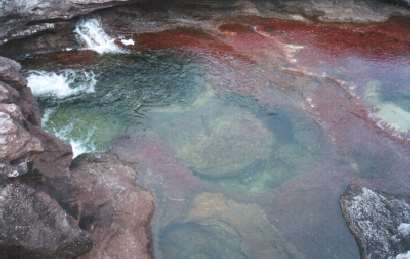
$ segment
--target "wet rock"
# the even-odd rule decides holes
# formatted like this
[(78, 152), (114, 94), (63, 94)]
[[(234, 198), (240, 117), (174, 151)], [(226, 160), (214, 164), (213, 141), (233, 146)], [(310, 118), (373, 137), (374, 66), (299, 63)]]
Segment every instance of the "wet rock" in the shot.
[(72, 167), (71, 183), (73, 187), (73, 198), (78, 212), (77, 217), (79, 221), (80, 227), (90, 232), (93, 240), (95, 244), (91, 252), (80, 258), (151, 258), (150, 251), (151, 253), (150, 231), (149, 224), (154, 208), (152, 195), (148, 192), (140, 188), (136, 183), (136, 173), (132, 168), (123, 164), (111, 155), (102, 154), (94, 156), (90, 155), (82, 155), (75, 160)]
[(266, 216), (262, 209), (256, 204), (242, 204), (230, 199), (219, 193), (202, 193), (194, 199), (192, 208), (185, 220), (179, 223), (171, 224), (164, 228), (161, 233), (160, 248), (164, 256), (168, 258), (189, 258), (200, 255), (205, 258), (304, 258), (293, 245), (289, 243), (282, 237), (280, 233), (266, 218)]
[[(0, 79), (7, 82), (0, 81), (0, 239), (0, 258), (75, 258), (91, 250), (93, 238), (96, 245), (84, 258), (99, 258), (107, 256), (111, 258), (150, 258), (150, 245), (149, 224), (153, 208), (152, 195), (136, 186), (134, 171), (110, 156), (103, 156), (99, 158), (85, 157), (76, 162), (71, 172), (72, 156), (72, 148), (61, 140), (43, 131), (40, 127), (40, 115), (39, 110), (30, 90), (20, 78), (20, 65), (8, 59), (0, 58)], [(85, 230), (91, 231), (91, 239)], [(78, 220), (72, 218), (73, 214)]]
[(256, 161), (268, 158), (272, 149), (275, 139), (273, 135), (262, 121), (258, 119), (256, 115), (244, 109), (231, 105), (226, 105), (212, 97), (212, 93), (204, 93), (205, 97), (200, 95), (194, 103), (192, 107), (174, 107), (167, 111), (153, 114), (152, 118), (152, 127), (160, 132), (160, 136), (168, 142), (171, 147), (175, 150), (177, 157), (184, 161), (195, 170), (198, 175), (205, 178), (218, 179), (229, 177), (234, 177), (240, 174), (240, 170), (252, 165)]
[(161, 248), (164, 258), (176, 259), (183, 258), (202, 258), (206, 259), (219, 258), (226, 258), (245, 259), (249, 258), (240, 247), (241, 241), (237, 233), (229, 225), (222, 222), (190, 222), (186, 223), (178, 223), (167, 226), (163, 231), (160, 243)]
[(90, 249), (92, 244), (87, 234), (78, 227), (73, 219), (60, 207), (58, 203), (47, 194), (36, 190), (24, 184), (14, 182), (0, 187), (0, 258), (72, 258), (80, 255), (86, 252)]
[[(404, 135), (408, 134), (410, 131), (410, 114), (409, 107), (405, 107), (408, 105), (402, 105), (402, 106), (398, 103), (391, 101), (385, 101), (381, 93), (381, 83), (378, 81), (371, 81), (367, 83), (365, 91), (364, 100), (375, 108), (373, 113), (376, 118), (380, 120), (380, 124), (397, 132)], [(402, 100), (406, 98), (404, 93)]]
[(62, 1), (50, 0), (32, 0), (26, 1), (0, 0), (0, 18), (2, 22), (0, 26), (0, 45), (11, 39), (15, 39), (28, 36), (45, 31), (53, 31), (56, 26), (54, 21), (59, 20), (65, 20), (100, 9), (133, 1), (128, 0), (121, 0), (117, 1), (107, 0), (66, 0)]
[[(310, 171), (306, 169), (315, 165), (319, 158), (324, 159), (328, 146), (327, 141), (321, 130), (310, 118), (296, 110), (286, 109), (271, 109), (268, 114), (262, 113), (254, 113), (230, 103), (225, 103), (212, 94), (212, 90), (207, 90), (196, 99), (191, 106), (178, 105), (165, 109), (158, 109), (150, 115), (149, 127), (153, 129), (175, 153), (177, 158), (192, 170), (194, 175), (200, 179), (223, 187), (225, 191), (236, 193), (240, 190), (249, 194), (261, 194), (273, 188), (298, 175)], [(252, 107), (252, 103), (247, 104)]]
[(395, 258), (404, 258), (397, 255), (404, 254), (410, 250), (410, 237), (409, 233), (410, 215), (410, 198), (408, 195), (403, 197), (392, 195), (364, 187), (356, 186), (349, 186), (340, 199), (343, 214), (347, 222), (349, 228), (355, 237), (361, 249), (362, 258)]

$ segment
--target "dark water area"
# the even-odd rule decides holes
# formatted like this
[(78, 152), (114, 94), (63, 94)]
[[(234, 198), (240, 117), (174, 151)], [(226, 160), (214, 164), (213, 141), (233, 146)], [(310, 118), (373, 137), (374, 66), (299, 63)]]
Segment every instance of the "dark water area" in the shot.
[[(112, 151), (122, 160), (135, 165), (139, 174), (139, 182), (155, 194), (156, 210), (152, 226), (156, 258), (359, 258), (358, 248), (343, 219), (339, 205), (339, 197), (349, 183), (361, 183), (391, 192), (409, 192), (408, 169), (410, 165), (409, 133), (410, 129), (410, 27), (408, 22), (398, 19), (372, 24), (339, 24), (249, 16), (235, 16), (210, 21), (206, 28), (192, 25), (126, 35), (135, 41), (135, 45), (124, 45), (119, 37), (114, 41), (127, 52), (98, 55), (89, 51), (71, 51), (35, 56), (22, 61), (27, 73), (29, 85), (38, 97), (43, 114), (43, 127), (73, 145), (75, 153)], [(118, 20), (112, 30), (122, 24)]]

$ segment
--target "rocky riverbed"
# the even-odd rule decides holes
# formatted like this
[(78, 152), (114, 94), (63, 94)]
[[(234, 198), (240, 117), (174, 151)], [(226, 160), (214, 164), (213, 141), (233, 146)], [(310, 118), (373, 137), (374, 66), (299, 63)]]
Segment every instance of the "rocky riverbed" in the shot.
[(407, 0), (374, 1), (358, 0), (342, 1), (241, 1), (92, 1), (74, 0), (0, 1), (0, 56), (0, 77), (0, 258), (295, 258), (408, 258), (410, 251), (410, 182), (408, 178), (410, 162), (410, 88), (410, 6)]

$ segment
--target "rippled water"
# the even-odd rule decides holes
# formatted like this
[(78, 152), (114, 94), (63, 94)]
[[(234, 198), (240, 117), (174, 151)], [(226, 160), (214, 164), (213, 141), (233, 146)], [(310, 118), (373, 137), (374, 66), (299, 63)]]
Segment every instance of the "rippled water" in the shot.
[[(73, 144), (76, 155), (84, 152), (109, 150), (125, 161), (135, 164), (139, 175), (139, 182), (155, 193), (156, 209), (152, 227), (155, 253), (158, 258), (345, 258), (359, 258), (358, 249), (342, 218), (338, 200), (346, 185), (352, 182), (370, 183), (389, 191), (409, 188), (402, 180), (409, 166), (408, 147), (402, 142), (408, 127), (409, 100), (406, 83), (409, 79), (407, 54), (372, 59), (355, 51), (338, 56), (321, 41), (322, 50), (315, 43), (316, 39), (306, 39), (299, 35), (298, 25), (277, 32), (274, 26), (289, 26), (281, 21), (238, 18), (242, 24), (230, 24), (218, 28), (229, 40), (222, 41), (195, 30), (180, 29), (135, 37), (135, 45), (130, 53), (97, 55), (86, 52), (77, 52), (35, 57), (24, 62), (30, 86), (38, 97), (43, 114), (43, 127)], [(377, 126), (379, 119), (393, 127), (393, 133)], [(315, 35), (331, 41), (334, 34), (321, 34), (325, 28)]]

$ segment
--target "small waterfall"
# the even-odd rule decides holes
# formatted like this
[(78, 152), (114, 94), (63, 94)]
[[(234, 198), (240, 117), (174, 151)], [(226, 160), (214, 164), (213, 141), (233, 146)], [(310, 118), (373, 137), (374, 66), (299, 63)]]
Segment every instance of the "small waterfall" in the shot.
[(27, 78), (28, 83), (28, 87), (32, 89), (33, 95), (40, 97), (44, 97), (44, 96), (57, 98), (58, 99), (63, 99), (71, 96), (75, 96), (84, 93), (91, 93), (95, 91), (96, 75), (92, 72), (69, 70), (65, 70), (58, 72), (34, 71), (30, 72)]
[(105, 32), (103, 28), (100, 20), (95, 18), (91, 18), (93, 19), (82, 20), (78, 23), (74, 31), (78, 36), (79, 40), (85, 43), (87, 47), (87, 49), (92, 50), (100, 54), (109, 53), (120, 53), (123, 51), (119, 47), (115, 45), (114, 41), (115, 39), (111, 37)]
[(55, 127), (53, 119), (57, 110), (53, 108), (49, 108), (45, 110), (41, 120), (41, 124), (42, 128), (48, 132), (53, 134), (66, 143), (71, 145), (73, 153), (74, 158), (81, 154), (86, 153), (90, 153), (98, 151), (93, 143), (92, 138), (95, 129), (90, 127), (86, 135), (79, 138), (75, 136), (75, 132), (76, 128), (75, 121), (71, 120), (65, 126), (61, 128)]

